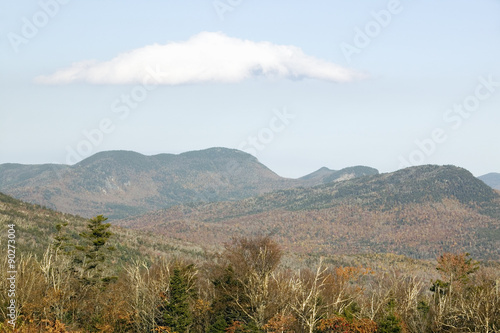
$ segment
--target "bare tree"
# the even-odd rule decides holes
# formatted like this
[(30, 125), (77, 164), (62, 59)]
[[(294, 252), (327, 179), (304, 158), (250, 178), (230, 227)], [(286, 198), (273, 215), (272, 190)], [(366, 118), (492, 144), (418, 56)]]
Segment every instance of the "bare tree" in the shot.
[(475, 274), (468, 287), (465, 291), (457, 295), (457, 300), (453, 307), (453, 311), (456, 315), (463, 322), (463, 326), (472, 329), (487, 333), (500, 331), (500, 295), (499, 291), (500, 283), (500, 276), (493, 270), (483, 268)]
[(278, 244), (268, 237), (259, 236), (254, 238), (235, 238), (232, 242), (225, 245), (225, 249), (221, 257), (231, 264), (234, 269), (235, 275), (242, 288), (243, 297), (241, 298), (236, 295), (235, 301), (239, 308), (259, 327), (263, 327), (270, 318), (274, 315), (270, 310), (276, 307), (276, 300), (272, 296), (272, 291), (273, 280), (272, 273), (279, 265), (282, 255), (282, 251)]
[(290, 280), (290, 284), (292, 293), (292, 301), (290, 305), (294, 314), (299, 320), (307, 332), (312, 333), (318, 323), (321, 319), (321, 315), (325, 309), (325, 305), (321, 301), (321, 294), (326, 284), (327, 276), (326, 274), (327, 268), (323, 266), (322, 260), (321, 258), (315, 273), (307, 269), (299, 272), (298, 276), (294, 277)]
[(325, 299), (328, 304), (327, 315), (330, 316), (344, 313), (347, 308), (354, 304), (357, 299), (364, 293), (364, 287), (359, 280), (363, 277), (372, 273), (372, 270), (361, 267), (337, 267), (332, 270), (329, 273), (326, 280), (327, 288), (325, 288)]
[(126, 283), (130, 291), (127, 300), (127, 305), (132, 313), (134, 325), (137, 332), (147, 332), (156, 329), (156, 322), (159, 315), (159, 307), (162, 302), (162, 297), (168, 294), (170, 275), (170, 264), (166, 259), (162, 258), (150, 267), (143, 261), (134, 261), (125, 267), (126, 275)]

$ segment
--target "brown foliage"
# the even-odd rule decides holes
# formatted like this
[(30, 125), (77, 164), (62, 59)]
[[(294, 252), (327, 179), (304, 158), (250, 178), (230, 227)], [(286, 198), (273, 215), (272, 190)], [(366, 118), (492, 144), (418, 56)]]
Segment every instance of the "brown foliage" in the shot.
[(338, 316), (334, 316), (334, 317), (326, 319), (321, 320), (318, 326), (319, 332), (338, 333), (373, 333), (377, 331), (377, 326), (375, 322), (369, 319), (354, 319), (351, 323), (345, 318)]
[[(196, 263), (189, 285), (193, 293), (189, 307), (194, 319), (188, 328), (191, 333), (203, 333), (229, 308), (232, 316), (223, 318), (229, 326), (227, 332), (245, 332), (256, 327), (269, 333), (314, 332), (347, 332), (372, 333), (389, 312), (397, 318), (406, 332), (417, 333), (424, 331), (445, 332), (500, 332), (500, 267), (498, 263), (485, 263), (482, 268), (466, 254), (444, 254), (437, 259), (437, 270), (408, 267), (391, 268), (392, 261), (373, 270), (357, 266), (327, 266), (321, 259), (316, 269), (303, 268), (297, 271), (280, 267), (281, 250), (277, 243), (267, 237), (237, 239), (227, 245), (218, 259), (209, 264)], [(106, 333), (144, 332), (173, 333), (168, 327), (158, 326), (162, 314), (159, 305), (169, 301), (169, 282), (171, 268), (183, 260), (157, 260), (152, 263), (131, 262), (126, 265), (116, 281), (103, 288), (90, 288), (71, 278), (70, 261), (48, 256), (41, 258), (20, 255), (18, 259), (18, 327), (13, 331), (7, 323), (0, 325), (0, 332), (39, 333), (101, 332)], [(431, 293), (429, 279), (437, 278), (439, 273), (443, 279)], [(0, 274), (0, 287), (5, 290), (6, 271), (4, 262)], [(7, 301), (5, 293), (0, 293), (0, 305)], [(0, 321), (6, 320), (4, 307), (0, 311)], [(221, 278), (221, 284), (216, 288), (213, 277)]]
[(296, 318), (290, 314), (286, 316), (281, 314), (277, 314), (271, 318), (268, 323), (263, 326), (263, 329), (268, 333), (294, 333), (294, 326), (296, 322)]
[(230, 243), (226, 244), (221, 257), (226, 261), (234, 268), (235, 276), (242, 288), (244, 300), (235, 297), (235, 302), (242, 311), (256, 323), (258, 327), (262, 327), (274, 314), (277, 310), (279, 298), (274, 297), (273, 291), (277, 290), (276, 283), (277, 281), (272, 274), (276, 269), (280, 263), (282, 255), (282, 251), (279, 245), (269, 237), (258, 236), (253, 238), (236, 238)]
[(223, 254), (224, 259), (230, 262), (237, 272), (241, 272), (243, 274), (251, 272), (262, 277), (268, 275), (277, 268), (280, 262), (282, 255), (281, 247), (269, 237), (258, 236), (254, 238), (240, 237), (242, 238), (235, 238), (224, 246), (225, 250)]
[(478, 270), (478, 263), (474, 261), (470, 258), (468, 253), (461, 253), (457, 254), (451, 253), (445, 253), (437, 259), (438, 263), (436, 269), (440, 272), (441, 276), (444, 281), (457, 284), (462, 285), (468, 281), (468, 276)]

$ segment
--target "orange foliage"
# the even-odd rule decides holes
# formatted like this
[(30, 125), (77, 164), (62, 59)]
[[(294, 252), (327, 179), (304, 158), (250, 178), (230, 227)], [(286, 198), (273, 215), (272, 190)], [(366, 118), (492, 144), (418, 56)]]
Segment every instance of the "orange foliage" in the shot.
[(335, 333), (372, 333), (376, 332), (377, 326), (375, 322), (371, 320), (367, 319), (354, 319), (351, 323), (344, 318), (339, 316), (334, 316), (336, 317), (321, 320), (317, 328), (322, 332)]
[(436, 268), (440, 272), (443, 279), (447, 280), (447, 279), (455, 281), (465, 282), (468, 275), (474, 272), (478, 269), (478, 263), (472, 260), (473, 259), (468, 258), (469, 254), (467, 253), (453, 254), (455, 253), (445, 253), (438, 258), (438, 264)]
[(239, 321), (234, 321), (226, 330), (227, 333), (233, 333), (244, 332), (243, 323), (242, 323)]
[(286, 316), (279, 314), (277, 314), (269, 320), (269, 322), (265, 325), (263, 327), (264, 330), (269, 333), (292, 333), (294, 332), (293, 327), (296, 321), (295, 317), (291, 316), (292, 315)]
[(45, 319), (41, 321), (42, 325), (37, 325), (34, 320), (31, 319), (22, 323), (16, 328), (12, 328), (11, 324), (5, 323), (4, 325), (0, 324), (0, 328), (2, 332), (17, 333), (81, 333), (81, 331), (77, 331), (69, 330), (65, 325), (58, 320), (54, 322)]

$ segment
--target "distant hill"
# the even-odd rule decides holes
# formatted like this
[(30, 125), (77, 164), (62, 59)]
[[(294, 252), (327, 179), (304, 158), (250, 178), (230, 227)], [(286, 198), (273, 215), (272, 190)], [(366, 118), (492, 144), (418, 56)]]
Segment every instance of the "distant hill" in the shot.
[[(320, 185), (309, 188), (296, 188), (278, 191), (234, 202), (183, 205), (116, 222), (122, 226), (147, 230), (202, 244), (214, 244), (223, 242), (236, 235), (268, 234), (274, 236), (292, 252), (305, 253), (314, 252), (328, 254), (367, 253), (396, 253), (418, 258), (435, 258), (438, 254), (448, 251), (458, 252), (467, 251), (480, 258), (500, 258), (500, 196), (466, 170), (451, 166), (428, 166), (411, 167), (392, 173), (375, 175)], [(329, 170), (323, 170), (323, 177)]]
[[(40, 259), (53, 240), (57, 232), (56, 225), (61, 224), (67, 224), (64, 231), (72, 243), (77, 243), (79, 238), (78, 234), (86, 230), (87, 219), (63, 213), (21, 201), (4, 194), (0, 192), (0, 232), (6, 236), (7, 224), (15, 224), (17, 253), (21, 255), (36, 254)], [(117, 250), (115, 257), (118, 262), (117, 269), (120, 264), (133, 259), (138, 260), (145, 260), (162, 255), (181, 255), (189, 257), (198, 257), (203, 255), (203, 250), (195, 245), (168, 238), (164, 236), (135, 230), (124, 229), (113, 225), (111, 229), (113, 235), (110, 240), (110, 244), (115, 246)], [(0, 242), (1, 247), (5, 245), (6, 237), (1, 237)]]
[(325, 167), (323, 167), (318, 170), (299, 179), (305, 183), (311, 186), (316, 185), (339, 181), (347, 180), (370, 175), (375, 175), (379, 173), (376, 169), (368, 167), (362, 166), (357, 166), (353, 167), (350, 167), (335, 171), (336, 170), (331, 170)]
[(103, 214), (113, 219), (137, 215), (150, 211), (190, 202), (233, 201), (277, 190), (301, 186), (311, 186), (328, 181), (338, 181), (377, 172), (375, 169), (359, 167), (344, 169), (321, 178), (307, 179), (294, 179), (282, 178), (262, 164), (253, 156), (238, 150), (222, 148), (212, 148), (204, 150), (188, 152), (176, 155), (172, 154), (161, 154), (153, 156), (146, 156), (132, 151), (112, 151), (98, 153), (72, 166), (51, 164), (39, 165), (0, 164), (0, 191), (22, 200), (38, 204), (62, 211), (87, 217)]
[(478, 177), (481, 180), (486, 184), (491, 187), (497, 190), (500, 190), (500, 173), (491, 173)]

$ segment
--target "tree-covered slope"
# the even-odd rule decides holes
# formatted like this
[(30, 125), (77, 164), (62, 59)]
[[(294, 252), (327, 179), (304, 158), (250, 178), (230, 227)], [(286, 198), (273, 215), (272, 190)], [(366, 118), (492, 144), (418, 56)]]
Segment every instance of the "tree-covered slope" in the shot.
[(277, 190), (301, 186), (311, 186), (330, 181), (339, 181), (378, 172), (374, 169), (361, 167), (344, 169), (329, 175), (331, 179), (291, 179), (280, 177), (261, 163), (253, 156), (238, 150), (222, 148), (211, 148), (203, 150), (188, 152), (176, 155), (166, 154), (147, 156), (135, 152), (125, 151), (112, 151), (98, 153), (72, 166), (60, 165), (32, 165), (6, 164), (0, 165), (0, 191), (26, 201), (39, 204), (65, 212), (88, 217), (103, 214), (113, 219), (137, 215), (150, 211), (190, 202), (207, 202), (237, 200)]
[[(57, 225), (63, 226), (62, 231), (70, 243), (78, 244), (81, 238), (79, 234), (86, 230), (88, 220), (81, 217), (63, 213), (21, 201), (4, 194), (0, 192), (0, 232), (5, 236), (9, 224), (15, 224), (16, 246), (16, 254), (34, 254), (40, 258), (58, 234)], [(118, 249), (114, 259), (120, 261), (115, 263), (118, 268), (121, 263), (135, 259), (148, 259), (159, 255), (179, 253), (188, 256), (195, 256), (202, 255), (203, 251), (200, 247), (191, 244), (170, 239), (150, 233), (133, 230), (123, 229), (114, 225), (111, 229), (113, 235), (109, 242)], [(0, 246), (4, 247), (7, 237), (0, 237)]]
[(432, 258), (444, 251), (467, 251), (484, 258), (498, 258), (500, 254), (500, 199), (499, 195), (466, 170), (451, 166), (420, 166), (385, 174), (370, 176), (308, 188), (296, 188), (277, 191), (239, 201), (177, 206), (166, 210), (152, 212), (136, 218), (119, 221), (119, 225), (153, 231), (195, 242), (216, 244), (224, 241), (235, 235), (271, 234), (278, 238), (290, 249), (297, 252), (342, 253), (393, 252), (420, 258)]

